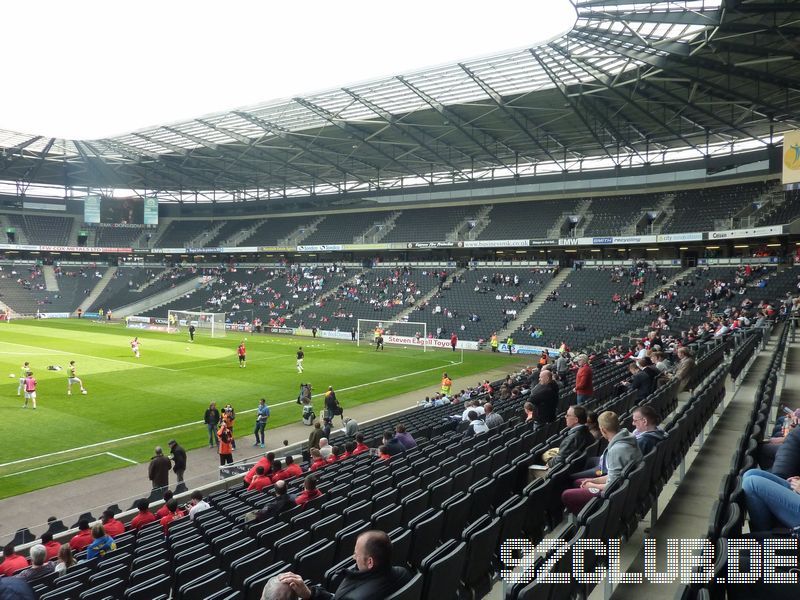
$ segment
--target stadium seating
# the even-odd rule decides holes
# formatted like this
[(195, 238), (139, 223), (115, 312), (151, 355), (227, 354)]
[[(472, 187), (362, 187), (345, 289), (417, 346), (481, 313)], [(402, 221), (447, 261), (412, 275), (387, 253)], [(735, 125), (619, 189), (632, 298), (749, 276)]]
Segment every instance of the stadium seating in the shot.
[(135, 243), (142, 235), (145, 229), (138, 227), (97, 227), (96, 232), (95, 245), (101, 247), (111, 247), (116, 248), (133, 247)]
[(637, 195), (626, 195), (592, 199), (589, 210), (592, 216), (583, 232), (583, 236), (605, 236), (622, 235), (626, 228), (636, 223), (645, 209), (652, 209), (656, 207), (659, 201), (659, 196), (655, 194), (639, 194)]
[(181, 220), (177, 219), (170, 222), (155, 242), (161, 247), (183, 248), (209, 228), (209, 222), (205, 220)]
[(757, 199), (766, 188), (766, 184), (762, 182), (734, 185), (683, 191), (676, 193), (673, 203), (675, 211), (662, 228), (662, 233), (671, 233), (697, 231), (711, 231), (715, 229), (715, 220), (730, 218), (737, 212)]
[(404, 210), (394, 223), (394, 228), (390, 230), (381, 242), (408, 242), (445, 241), (450, 233), (465, 219), (476, 214), (480, 207), (457, 206), (422, 209), (410, 209)]
[(575, 198), (559, 199), (560, 200), (502, 203), (495, 204), (489, 214), (490, 221), (487, 227), (479, 234), (478, 239), (485, 240), (523, 239), (534, 238), (545, 238), (552, 227), (556, 225), (560, 215), (574, 211), (581, 200)]
[(330, 214), (325, 217), (316, 230), (303, 240), (303, 244), (308, 245), (365, 243), (359, 238), (374, 225), (387, 220), (391, 213), (387, 212), (361, 212), (357, 213)]
[(29, 243), (47, 245), (77, 245), (77, 240), (69, 240), (69, 236), (73, 223), (73, 217), (51, 216), (23, 214), (8, 214), (7, 217), (11, 225), (23, 231)]
[(309, 226), (317, 217), (310, 215), (308, 216), (302, 216), (278, 218), (269, 218), (262, 224), (256, 228), (250, 236), (245, 239), (242, 243), (247, 245), (264, 246), (276, 246), (281, 244), (281, 242), (299, 228)]

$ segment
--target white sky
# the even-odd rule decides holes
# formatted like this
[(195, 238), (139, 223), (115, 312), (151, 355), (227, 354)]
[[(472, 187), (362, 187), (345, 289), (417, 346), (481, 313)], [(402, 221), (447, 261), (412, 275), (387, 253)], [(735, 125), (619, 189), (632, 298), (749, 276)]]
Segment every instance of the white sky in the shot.
[(568, 0), (486, 1), (464, 0), (406, 0), (399, 2), (352, 0), (336, 2), (316, 0), (301, 2), (222, 0), (26, 0), (4, 3), (2, 11), (4, 60), (0, 98), (0, 129), (67, 139), (96, 139), (240, 107), (329, 89), (530, 46), (561, 34), (573, 25), (576, 12)]

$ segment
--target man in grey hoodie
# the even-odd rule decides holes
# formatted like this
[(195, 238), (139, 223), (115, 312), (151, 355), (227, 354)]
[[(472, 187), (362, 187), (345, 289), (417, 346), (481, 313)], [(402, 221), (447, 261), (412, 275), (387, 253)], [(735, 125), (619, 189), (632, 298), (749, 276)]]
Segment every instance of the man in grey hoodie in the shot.
[(595, 496), (599, 494), (619, 478), (623, 470), (629, 463), (642, 461), (642, 454), (637, 444), (636, 439), (627, 429), (621, 428), (618, 415), (610, 411), (605, 411), (598, 417), (598, 423), (601, 433), (609, 442), (605, 455), (607, 475), (577, 481), (579, 487), (566, 490), (562, 493), (561, 499), (567, 509), (575, 515)]

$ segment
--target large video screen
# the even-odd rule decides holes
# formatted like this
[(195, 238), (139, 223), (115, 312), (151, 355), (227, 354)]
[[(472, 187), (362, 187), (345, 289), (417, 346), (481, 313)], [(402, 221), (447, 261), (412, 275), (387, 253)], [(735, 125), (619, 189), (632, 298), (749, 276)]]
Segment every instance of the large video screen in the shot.
[(87, 196), (84, 205), (84, 223), (147, 225), (158, 225), (158, 200), (154, 197), (109, 198), (100, 196)]

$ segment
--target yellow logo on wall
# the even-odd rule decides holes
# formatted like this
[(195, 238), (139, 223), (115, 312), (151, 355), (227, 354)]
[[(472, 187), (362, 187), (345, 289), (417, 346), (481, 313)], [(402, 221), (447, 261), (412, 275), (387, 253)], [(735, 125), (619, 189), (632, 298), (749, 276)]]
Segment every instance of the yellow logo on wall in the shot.
[(793, 170), (800, 170), (800, 141), (791, 146), (787, 147), (784, 153), (784, 163), (787, 168)]
[(783, 158), (782, 181), (784, 185), (800, 183), (800, 131), (794, 130), (784, 132), (783, 149)]

